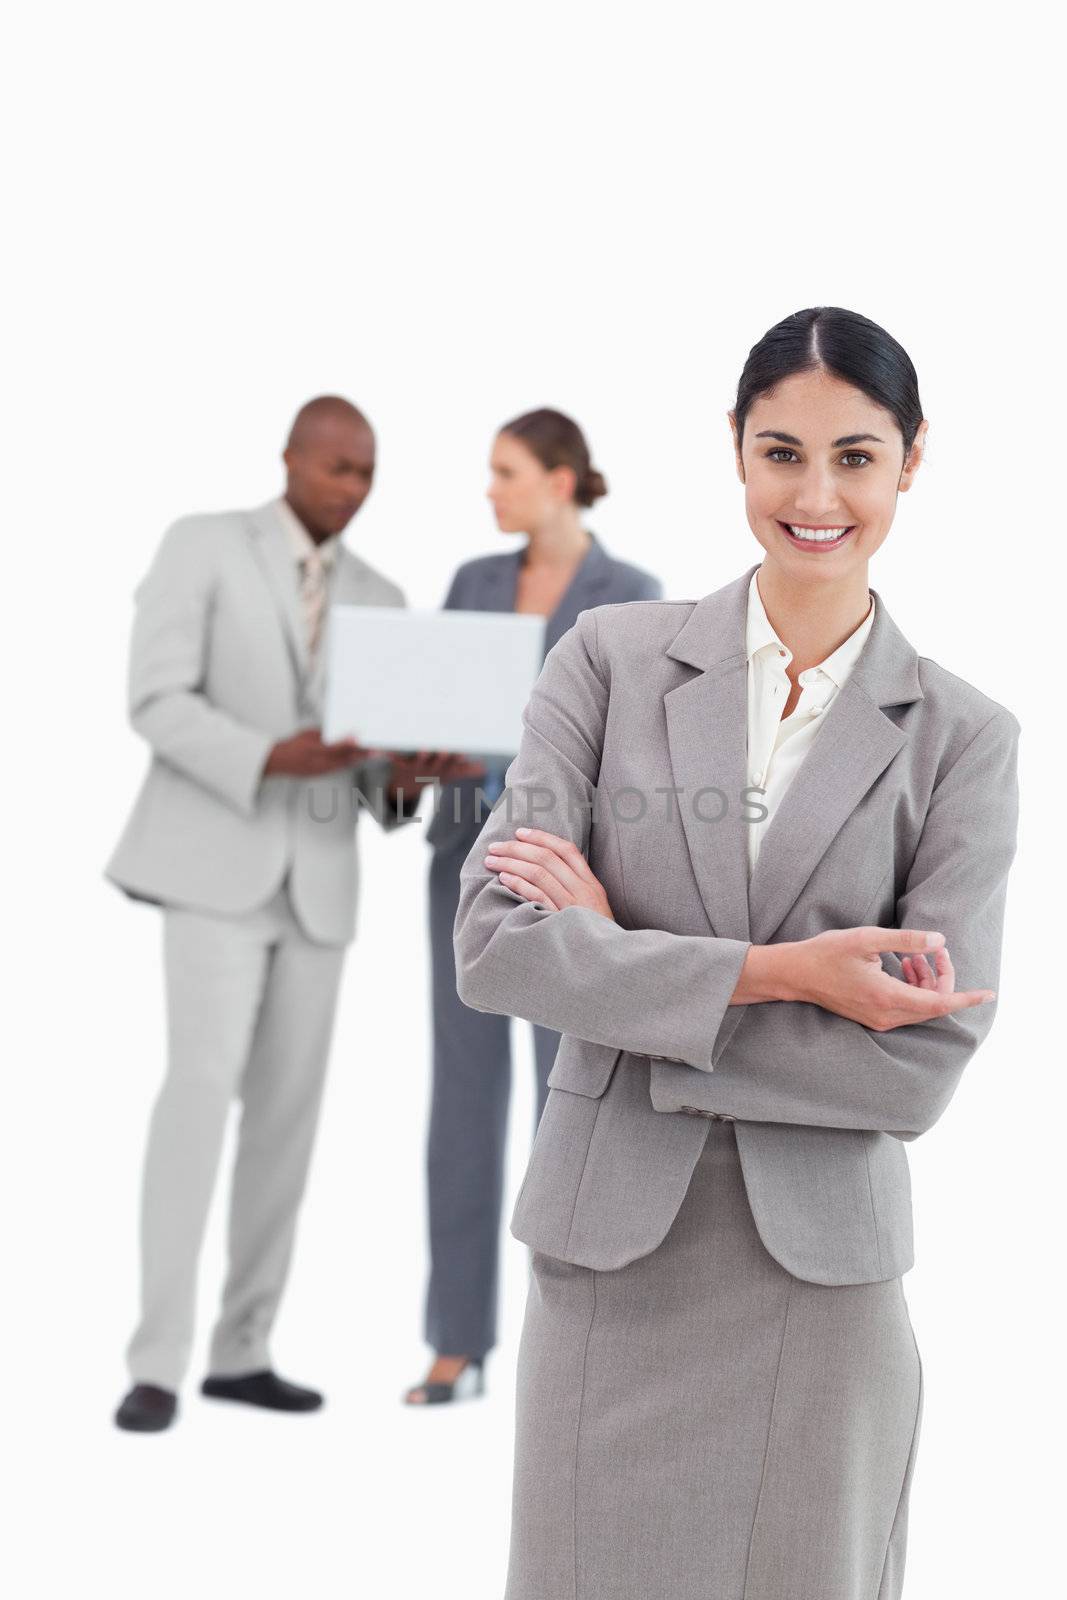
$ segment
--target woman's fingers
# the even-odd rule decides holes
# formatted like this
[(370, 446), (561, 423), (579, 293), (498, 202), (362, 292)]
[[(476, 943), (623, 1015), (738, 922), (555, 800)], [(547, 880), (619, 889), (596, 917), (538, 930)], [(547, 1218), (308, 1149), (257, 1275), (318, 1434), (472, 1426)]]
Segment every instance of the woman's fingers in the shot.
[(929, 951), (945, 945), (945, 935), (941, 932), (907, 929), (888, 929), (877, 926), (864, 926), (844, 930), (848, 941), (864, 952), (892, 953)]
[(510, 838), (490, 847), (485, 858), (485, 864), (493, 870), (504, 870), (517, 873), (536, 885), (542, 885), (550, 889), (555, 885), (573, 899), (578, 896), (586, 879), (582, 878), (558, 852), (545, 845)]
[[(509, 887), (518, 887), (520, 883), (530, 885), (533, 891), (527, 898), (544, 898), (556, 909), (577, 905), (614, 921), (614, 915), (603, 886), (594, 874), (580, 848), (571, 840), (544, 830), (524, 826), (515, 829), (516, 838), (506, 839), (486, 849), (485, 866), (500, 871), (501, 880)], [(518, 883), (509, 882), (508, 873), (515, 875)]]
[(954, 993), (955, 983), (955, 971), (946, 946), (934, 951), (934, 963), (936, 970), (936, 977), (932, 985), (938, 992), (949, 994)]
[(531, 881), (520, 873), (500, 870), (498, 874), (503, 885), (530, 901), (548, 904), (553, 911), (563, 909), (571, 900), (558, 885), (547, 880), (537, 883)]
[(946, 947), (941, 947), (933, 953), (934, 969), (931, 968), (929, 960), (922, 953), (902, 957), (901, 964), (908, 982), (915, 986), (935, 992), (954, 993), (955, 971)]
[(548, 849), (560, 858), (576, 876), (586, 882), (593, 882), (597, 881), (580, 849), (573, 841), (546, 831), (529, 827), (516, 827), (515, 834), (517, 839), (528, 844)]
[(575, 895), (548, 866), (520, 857), (491, 853), (485, 857), (485, 864), (491, 871), (495, 871), (509, 887), (517, 887), (520, 882), (528, 886), (535, 897), (548, 899), (556, 910), (572, 902)]

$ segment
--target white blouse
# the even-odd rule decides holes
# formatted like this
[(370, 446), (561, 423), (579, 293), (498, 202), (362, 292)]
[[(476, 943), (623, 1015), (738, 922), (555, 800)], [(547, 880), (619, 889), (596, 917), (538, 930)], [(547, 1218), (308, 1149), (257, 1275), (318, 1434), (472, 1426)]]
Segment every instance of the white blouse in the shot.
[(778, 637), (767, 616), (757, 584), (758, 569), (753, 573), (748, 598), (746, 641), (748, 667), (748, 781), (766, 791), (749, 799), (767, 810), (767, 817), (747, 824), (749, 875), (754, 867), (762, 839), (789, 784), (818, 733), (823, 716), (847, 678), (863, 648), (873, 624), (875, 605), (873, 594), (868, 614), (851, 635), (821, 663), (799, 673), (800, 699), (794, 711), (783, 720), (781, 714), (791, 689), (786, 668), (793, 655)]

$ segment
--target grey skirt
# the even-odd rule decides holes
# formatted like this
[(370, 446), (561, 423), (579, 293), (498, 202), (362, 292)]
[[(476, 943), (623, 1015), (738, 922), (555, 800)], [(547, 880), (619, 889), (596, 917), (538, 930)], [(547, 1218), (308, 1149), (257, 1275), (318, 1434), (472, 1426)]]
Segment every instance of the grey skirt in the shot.
[(818, 1285), (792, 1276), (765, 1249), (752, 1218), (731, 1123), (709, 1122), (709, 1135), (678, 1215), (660, 1246), (619, 1270), (601, 1271), (574, 1265), (535, 1251), (519, 1356), (511, 1543), (505, 1600), (897, 1600), (902, 1591), (908, 1500), (922, 1410), (922, 1370), (900, 1278), (844, 1287)]

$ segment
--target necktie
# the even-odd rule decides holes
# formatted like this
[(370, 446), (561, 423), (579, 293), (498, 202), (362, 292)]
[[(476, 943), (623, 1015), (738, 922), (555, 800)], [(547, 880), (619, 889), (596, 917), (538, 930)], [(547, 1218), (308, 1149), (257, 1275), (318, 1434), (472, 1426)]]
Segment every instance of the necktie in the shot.
[(314, 662), (320, 640), (327, 589), (327, 573), (326, 564), (317, 548), (303, 556), (301, 567), (301, 595), (307, 633), (309, 657)]

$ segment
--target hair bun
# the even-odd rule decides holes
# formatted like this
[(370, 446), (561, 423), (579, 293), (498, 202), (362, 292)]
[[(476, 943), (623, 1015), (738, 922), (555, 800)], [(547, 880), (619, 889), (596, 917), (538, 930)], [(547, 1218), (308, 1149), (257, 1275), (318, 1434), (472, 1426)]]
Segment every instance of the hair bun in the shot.
[(595, 501), (608, 493), (608, 486), (606, 480), (601, 472), (590, 466), (575, 496), (577, 503), (583, 506), (591, 506)]
[(592, 466), (588, 445), (578, 424), (567, 415), (551, 408), (541, 408), (513, 418), (498, 431), (517, 439), (527, 447), (545, 470), (550, 471), (562, 466), (568, 467), (574, 474), (573, 503), (586, 507), (607, 493), (607, 482), (601, 473)]

